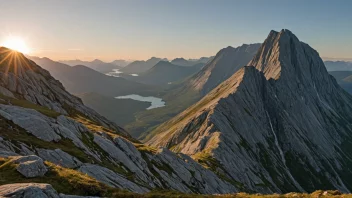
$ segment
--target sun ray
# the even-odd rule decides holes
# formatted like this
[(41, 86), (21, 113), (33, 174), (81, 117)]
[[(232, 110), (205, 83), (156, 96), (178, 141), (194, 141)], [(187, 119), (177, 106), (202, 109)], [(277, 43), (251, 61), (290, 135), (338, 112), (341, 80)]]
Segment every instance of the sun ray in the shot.
[(30, 50), (26, 44), (24, 40), (19, 37), (15, 37), (11, 36), (4, 40), (1, 45), (3, 46), (11, 49), (22, 53), (27, 54), (31, 51)]

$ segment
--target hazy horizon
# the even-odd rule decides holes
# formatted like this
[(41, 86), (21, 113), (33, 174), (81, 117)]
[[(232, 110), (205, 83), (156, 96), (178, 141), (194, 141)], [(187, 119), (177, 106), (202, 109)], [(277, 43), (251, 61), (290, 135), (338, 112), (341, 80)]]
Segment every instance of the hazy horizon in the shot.
[(228, 46), (236, 47), (244, 44), (263, 42), (270, 30), (290, 29), (304, 42), (309, 43), (325, 59), (352, 61), (352, 37), (348, 37), (346, 32), (352, 32), (352, 26), (348, 25), (352, 19), (351, 9), (352, 1), (342, 0), (332, 2), (327, 0), (297, 1), (280, 1), (276, 0), (264, 1), (253, 0), (247, 1), (230, 1), (226, 0), (218, 1), (202, 0), (186, 1), (157, 0), (149, 1), (117, 1), (108, 0), (103, 2), (91, 0), (64, 1), (37, 1), (31, 0), (25, 1), (13, 0), (11, 1), (2, 1), (0, 10), (5, 17), (0, 19), (0, 44), (11, 35), (22, 38), (30, 50), (29, 55), (49, 58), (55, 60), (73, 60), (77, 59), (87, 61), (98, 59), (108, 62), (118, 59), (131, 60), (146, 60), (152, 57), (168, 58), (170, 60), (180, 57), (187, 59), (213, 56), (221, 49)]

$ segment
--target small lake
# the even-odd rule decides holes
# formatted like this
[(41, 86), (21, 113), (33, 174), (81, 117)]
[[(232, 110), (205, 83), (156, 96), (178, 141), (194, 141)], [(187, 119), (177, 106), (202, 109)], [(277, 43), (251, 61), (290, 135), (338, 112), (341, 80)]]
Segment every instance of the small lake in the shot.
[(104, 75), (106, 75), (114, 77), (120, 77), (119, 73), (120, 74), (124, 72), (122, 72), (118, 69), (113, 69), (112, 72), (109, 72)]
[(135, 94), (130, 94), (132, 95), (120, 96), (114, 98), (119, 99), (130, 99), (145, 102), (149, 102), (152, 104), (146, 109), (148, 110), (165, 106), (165, 102), (160, 98), (155, 97), (151, 96), (146, 97)]

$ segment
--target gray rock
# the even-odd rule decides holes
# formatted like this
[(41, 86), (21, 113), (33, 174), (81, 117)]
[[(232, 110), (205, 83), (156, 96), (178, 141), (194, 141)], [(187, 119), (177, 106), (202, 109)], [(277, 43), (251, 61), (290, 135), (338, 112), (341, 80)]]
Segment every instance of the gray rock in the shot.
[(230, 77), (236, 72), (249, 62), (254, 56), (258, 50), (261, 44), (242, 44), (244, 45), (234, 48), (230, 46), (226, 48), (220, 50), (213, 59), (204, 66), (200, 71), (185, 82), (186, 86), (190, 86), (191, 88), (200, 92), (204, 96), (221, 83)]
[(37, 156), (33, 155), (29, 155), (31, 156), (25, 156), (13, 157), (12, 162), (18, 165), (16, 169), (19, 172), (24, 176), (28, 178), (45, 176), (44, 175), (48, 170), (46, 166), (44, 164), (43, 160)]
[(53, 187), (49, 184), (29, 183), (19, 183), (17, 184), (9, 184), (0, 186), (0, 197), (25, 198), (60, 198), (59, 196)]
[(138, 193), (144, 193), (150, 191), (144, 187), (142, 187), (128, 180), (123, 176), (116, 173), (104, 167), (98, 166), (99, 165), (87, 164), (83, 164), (78, 170), (84, 173), (85, 173), (101, 182), (113, 187), (116, 187), (121, 189), (125, 189)]
[(47, 149), (36, 149), (39, 156), (40, 157), (45, 160), (64, 167), (69, 168), (76, 168), (82, 165), (82, 162), (80, 161), (76, 158), (63, 151), (60, 149), (51, 150)]
[(335, 79), (328, 74), (323, 62), (316, 51), (306, 44), (301, 42), (287, 29), (280, 32), (272, 31), (250, 63), (214, 89), (199, 102), (166, 123), (158, 127), (153, 133), (157, 134), (147, 143), (156, 146), (164, 146), (191, 156), (206, 155), (218, 171), (224, 173), (226, 177), (250, 190), (264, 193), (296, 191), (312, 191), (322, 188), (333, 188), (345, 192), (350, 192), (352, 184), (350, 180), (352, 173), (348, 172), (349, 166), (352, 162), (351, 148), (352, 130), (352, 97), (337, 84)]
[(15, 98), (14, 94), (10, 91), (4, 87), (0, 86), (0, 94), (1, 94), (8, 97)]

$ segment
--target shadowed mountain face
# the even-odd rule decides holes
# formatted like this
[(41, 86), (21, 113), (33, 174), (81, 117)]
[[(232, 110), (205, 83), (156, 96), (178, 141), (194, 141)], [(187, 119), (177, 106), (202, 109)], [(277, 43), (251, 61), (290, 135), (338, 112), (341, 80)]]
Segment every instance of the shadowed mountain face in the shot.
[(118, 66), (123, 67), (124, 67), (131, 63), (131, 61), (125, 60), (115, 60), (110, 63)]
[(61, 61), (58, 62), (72, 66), (83, 65), (95, 70), (99, 72), (104, 73), (110, 72), (114, 69), (120, 69), (123, 67), (116, 64), (111, 63), (107, 63), (97, 59), (91, 61), (71, 60)]
[(29, 57), (34, 61), (45, 69), (49, 71), (53, 76), (62, 82), (67, 90), (75, 94), (79, 94), (89, 92), (94, 92), (99, 93), (106, 96), (115, 97), (115, 96), (148, 92), (154, 88), (150, 86), (138, 83), (121, 78), (117, 78), (105, 75), (92, 69), (82, 65), (73, 66), (73, 67), (60, 63), (51, 60), (47, 58)]
[(140, 112), (136, 114), (136, 122), (129, 123), (126, 127), (132, 133), (134, 137), (139, 137), (142, 139), (147, 138), (151, 136), (150, 131), (152, 129), (157, 125), (173, 117), (198, 101), (212, 89), (224, 81), (249, 62), (255, 54), (260, 46), (260, 44), (251, 44), (249, 45), (245, 44), (237, 48), (229, 47), (225, 48), (219, 51), (202, 69), (192, 76), (189, 77), (178, 83), (173, 83), (171, 88), (167, 90), (165, 94), (162, 95), (163, 100), (166, 101), (166, 106), (161, 108)]
[(120, 70), (123, 72), (129, 74), (139, 74), (145, 72), (150, 69), (160, 61), (167, 61), (167, 59), (164, 59), (153, 57), (146, 61), (135, 61), (129, 64), (125, 67)]
[(154, 131), (156, 135), (147, 143), (156, 146), (165, 146), (173, 150), (187, 154), (213, 168), (218, 174), (222, 174), (234, 182), (240, 183), (244, 189), (262, 192), (272, 192), (313, 191), (317, 189), (338, 189), (344, 192), (350, 192), (352, 188), (351, 174), (352, 156), (350, 150), (352, 146), (352, 97), (339, 86), (334, 78), (329, 75), (318, 53), (308, 45), (300, 41), (287, 29), (280, 32), (271, 32), (251, 62), (213, 90), (200, 101), (169, 121), (161, 125)]
[(236, 72), (250, 61), (257, 51), (261, 44), (251, 44), (249, 45), (245, 44), (236, 48), (230, 47), (230, 46), (219, 51), (213, 59), (199, 72), (186, 82), (186, 86), (190, 86), (193, 89), (197, 90), (203, 95), (205, 95), (218, 85), (234, 74)]
[(171, 61), (171, 63), (176, 65), (183, 66), (191, 66), (201, 63), (205, 64), (210, 61), (213, 57), (202, 57), (199, 59), (189, 59), (187, 60), (183, 58), (176, 58)]
[(180, 81), (193, 74), (194, 74), (200, 70), (204, 65), (204, 63), (199, 63), (192, 66), (186, 66), (188, 67), (176, 65), (166, 61), (161, 61), (157, 63), (157, 64), (147, 71), (141, 74), (137, 77), (129, 77), (129, 79), (148, 84), (163, 85), (171, 84), (171, 83), (176, 81)]

